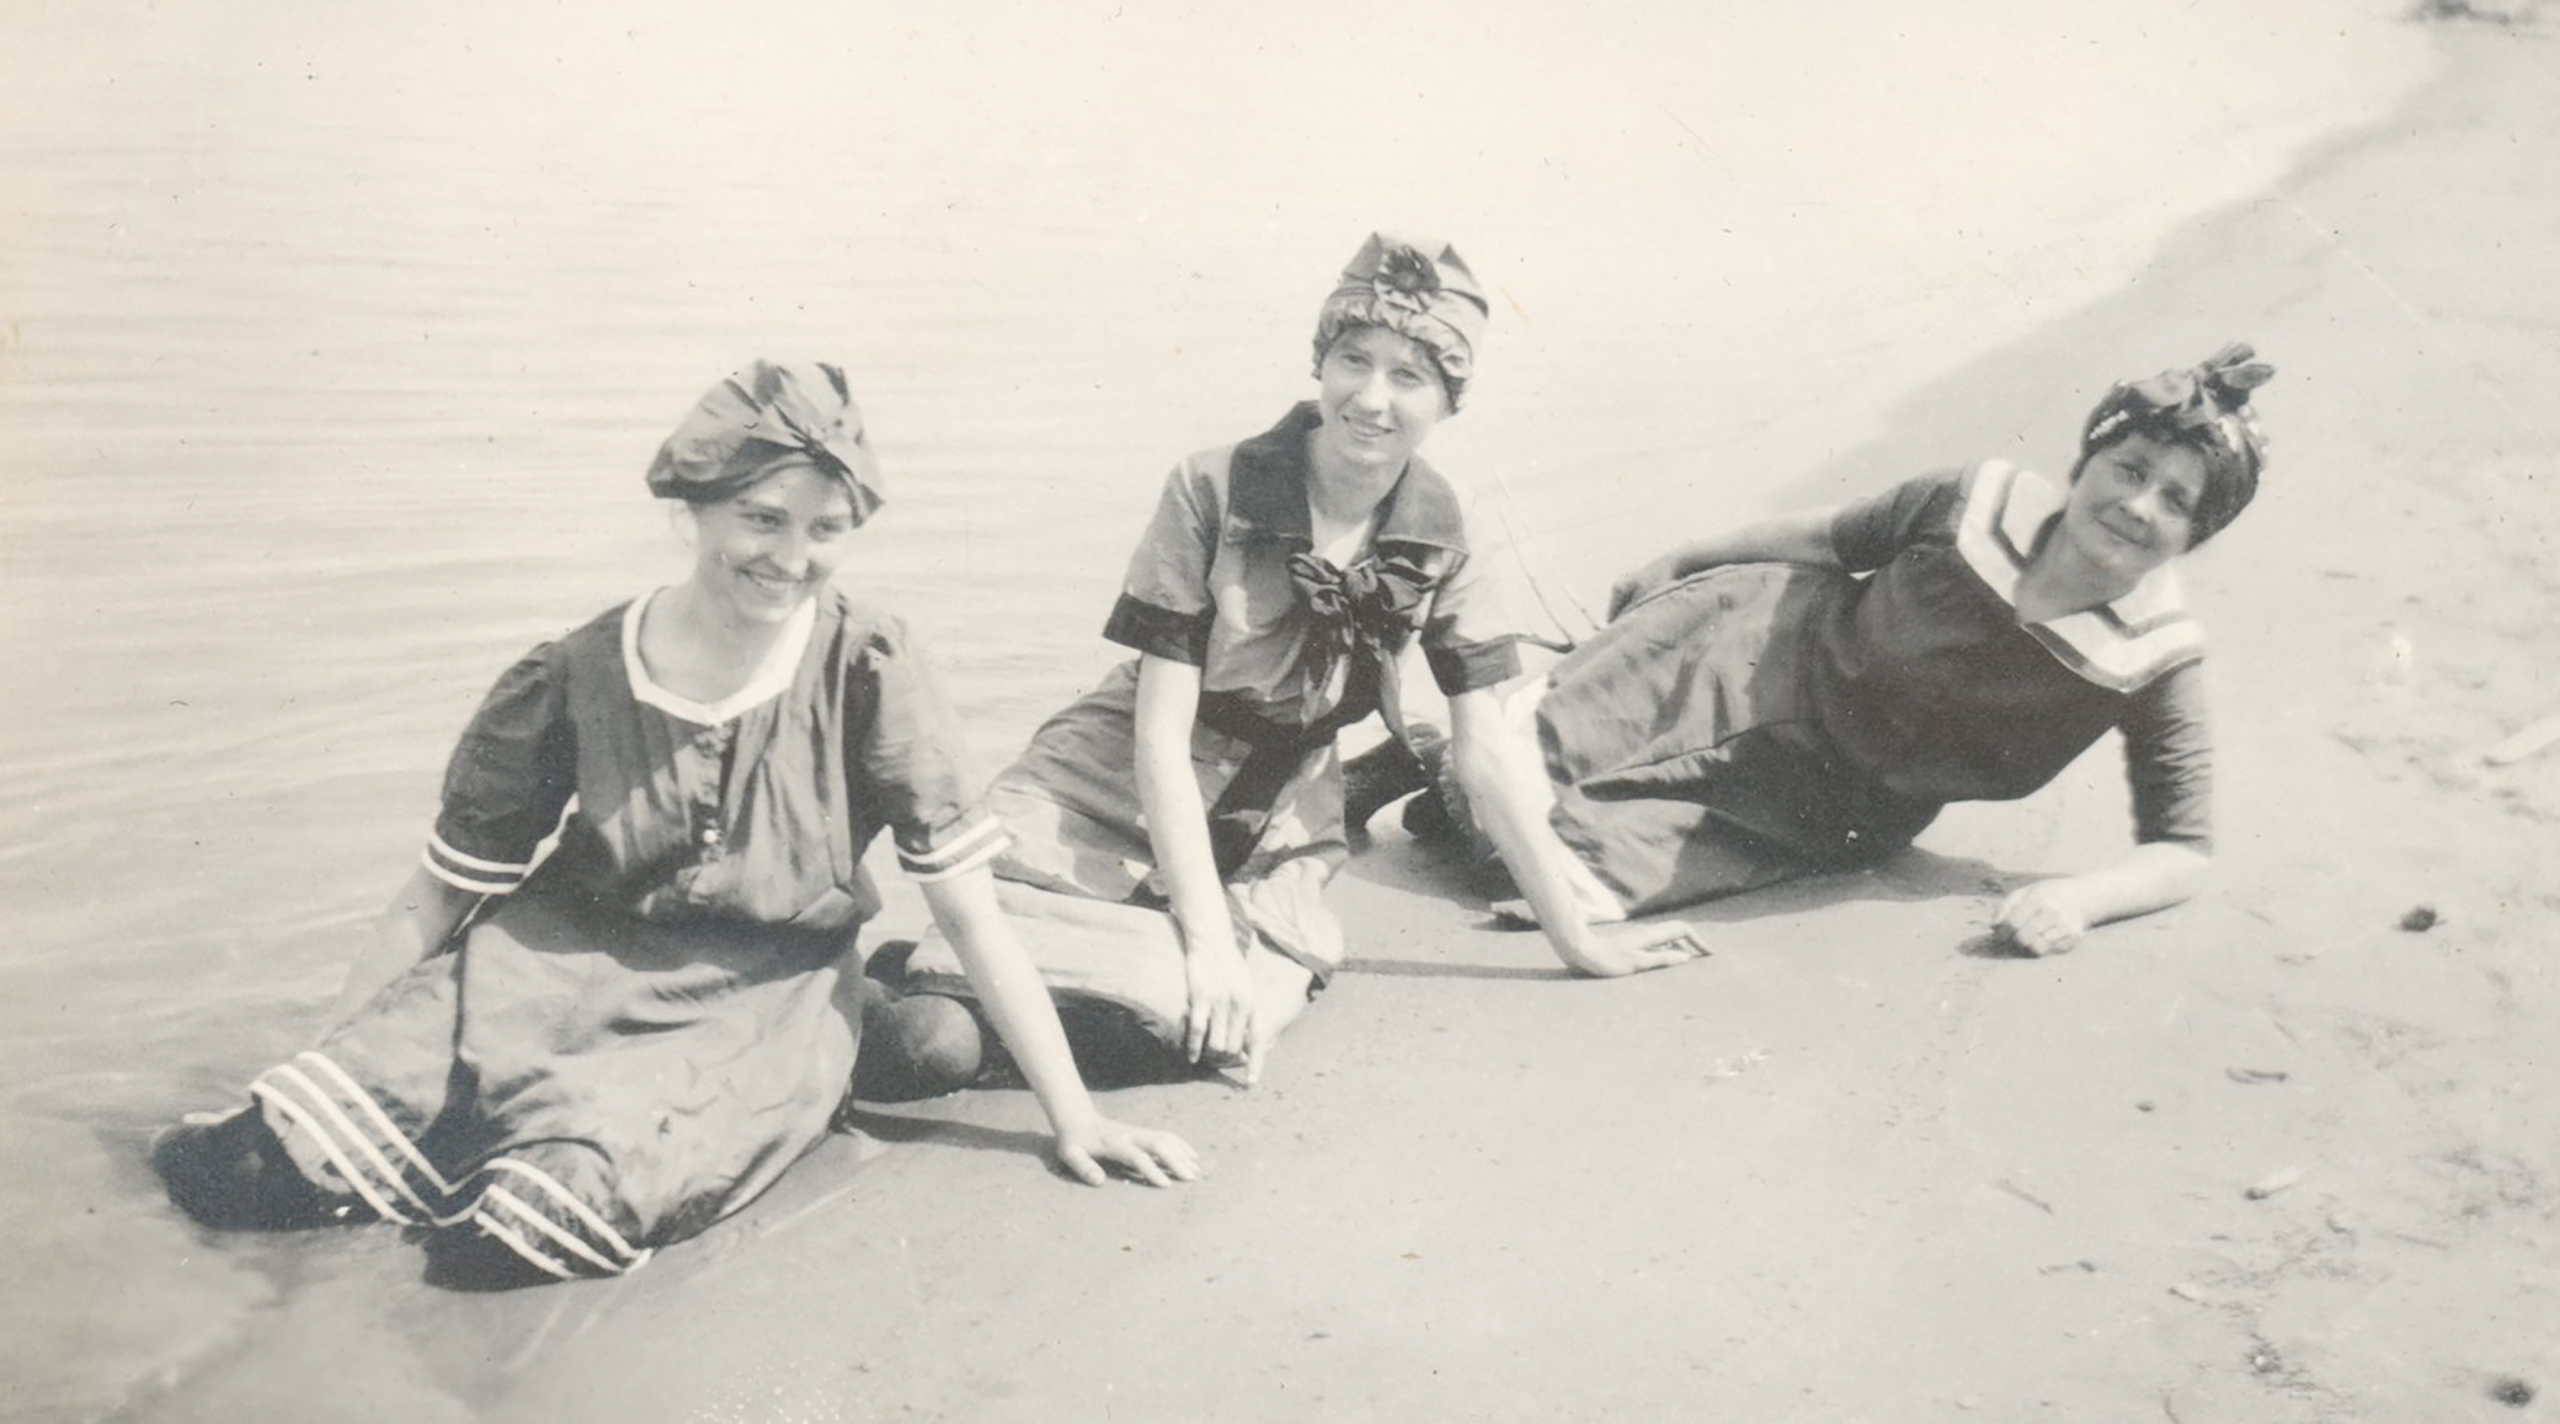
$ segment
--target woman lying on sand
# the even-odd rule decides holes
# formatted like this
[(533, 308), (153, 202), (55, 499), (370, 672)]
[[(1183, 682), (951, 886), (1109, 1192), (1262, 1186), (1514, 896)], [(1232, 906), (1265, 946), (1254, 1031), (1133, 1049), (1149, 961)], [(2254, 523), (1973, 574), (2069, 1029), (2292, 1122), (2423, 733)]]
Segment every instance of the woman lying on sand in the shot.
[[(2248, 397), (2273, 371), (2235, 344), (2198, 367), (2114, 387), (2085, 420), (2078, 459), (2063, 487), (2002, 462), (1909, 481), (1861, 503), (1779, 517), (1686, 545), (1630, 574), (1613, 588), (1608, 626), (1504, 705), (1513, 728), (1541, 748), (1546, 775), (1524, 793), (1549, 803), (1548, 819), (1572, 855), (1583, 914), (1605, 921), (1737, 892), (1810, 871), (1865, 865), (1906, 846), (1948, 801), (2022, 798), (2043, 786), (2107, 730), (2123, 732), (2137, 847), (2112, 865), (2023, 887), (1997, 907), (1996, 927), (2028, 954), (2067, 952), (2090, 927), (2184, 901), (2208, 866), (2210, 753), (2201, 690), (2202, 631), (2184, 609), (2171, 564), (2236, 519), (2256, 492), (2264, 449)], [(1465, 782), (1444, 778), (1437, 796), (1407, 814), (1417, 828), (1457, 826), (1446, 807), (1466, 802)]]
[[(1683, 962), (1697, 951), (1685, 925), (1595, 930), (1573, 915), (1563, 876), (1570, 859), (1542, 822), (1515, 803), (1490, 689), (1518, 673), (1514, 634), (1497, 614), (1455, 490), (1416, 450), (1462, 397), (1489, 309), (1467, 266), (1445, 244), (1372, 235), (1323, 305), (1313, 345), (1318, 392), (1263, 435), (1187, 458), (1171, 474), (1103, 633), (1138, 655), (1045, 725), (987, 798), (1013, 837), (996, 867), (1008, 909), (1034, 926), (1033, 952), (1052, 987), (1078, 1001), (1117, 1004), (1145, 1035), (1187, 1063), (1238, 1061), (1250, 1081), (1266, 1045), (1295, 1018), (1344, 957), (1343, 930), (1322, 898), (1346, 853), (1336, 732), (1377, 712), (1399, 724), (1395, 654), (1416, 639), (1452, 709), (1452, 774), (1471, 789), (1496, 851), (1547, 917), (1551, 945), (1570, 967), (1609, 976)], [(912, 959), (916, 987), (954, 990), (949, 955), (929, 936)], [(965, 1043), (942, 1066), (956, 1084), (976, 1071)]]
[(828, 581), (881, 495), (877, 469), (840, 370), (757, 362), (711, 390), (663, 446), (647, 474), (651, 493), (681, 503), (697, 557), (689, 580), (614, 609), (528, 655), (499, 680), (454, 752), (428, 849), (342, 993), (322, 1042), (253, 1081), (249, 1107), (165, 1133), (154, 1154), (174, 1201), (209, 1225), (273, 1227), (378, 1219), (428, 1228), (440, 1271), (485, 1281), (620, 1274), (738, 1209), (823, 1136), (846, 1093), (864, 1028), (856, 932), (880, 907), (860, 856), (885, 827), (1050, 1118), (1063, 1165), (1098, 1184), (1108, 1162), (1157, 1185), (1198, 1176), (1195, 1153), (1178, 1138), (1101, 1118), (1074, 1070), (1052, 1008), (999, 909), (987, 869), (1005, 834), (968, 796), (953, 755), (950, 718), (910, 637), (894, 617), (848, 602)]

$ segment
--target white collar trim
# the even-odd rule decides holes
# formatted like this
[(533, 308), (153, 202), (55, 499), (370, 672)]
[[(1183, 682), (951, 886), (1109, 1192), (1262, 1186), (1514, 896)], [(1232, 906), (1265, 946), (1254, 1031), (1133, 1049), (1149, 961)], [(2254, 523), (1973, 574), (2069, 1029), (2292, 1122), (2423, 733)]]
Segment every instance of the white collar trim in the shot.
[(738, 690), (714, 703), (703, 703), (663, 688), (649, 673), (640, 653), (639, 638), (645, 610), (666, 589), (661, 589), (628, 603), (622, 620), (621, 648), (627, 676), (636, 700), (685, 721), (705, 726), (722, 724), (775, 697), (791, 685), (815, 627), (818, 597), (807, 598), (792, 614), (783, 631), (756, 670)]
[[(2202, 627), (2186, 612), (2182, 587), (2170, 566), (2153, 569), (2128, 593), (2106, 604), (2046, 622), (2022, 625), (2078, 676), (2120, 692), (2131, 692), (2175, 667), (2203, 656), (2204, 642)], [(2062, 512), (2065, 493), (2037, 474), (1997, 460), (1983, 464), (1966, 483), (1965, 502), (1957, 527), (1957, 549), (1973, 572), (2014, 612), (2020, 580), (2029, 557), (2049, 523)]]

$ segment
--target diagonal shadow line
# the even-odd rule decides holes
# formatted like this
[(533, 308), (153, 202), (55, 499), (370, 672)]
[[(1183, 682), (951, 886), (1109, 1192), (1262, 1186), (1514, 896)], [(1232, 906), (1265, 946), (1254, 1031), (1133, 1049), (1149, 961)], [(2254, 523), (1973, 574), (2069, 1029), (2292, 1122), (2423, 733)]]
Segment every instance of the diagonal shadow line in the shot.
[[(932, 1144), (967, 1150), (1028, 1155), (1039, 1161), (1052, 1177), (1071, 1183), (1081, 1183), (1054, 1153), (1055, 1139), (1048, 1132), (1005, 1129), (944, 1119), (900, 1116), (850, 1104), (839, 1112), (832, 1125), (836, 1131), (858, 1131), (892, 1145)], [(1105, 1163), (1106, 1172), (1114, 1182), (1135, 1180), (1134, 1175), (1122, 1168)]]
[(970, 1150), (1015, 1153), (1046, 1159), (1051, 1139), (1047, 1133), (1002, 1128), (928, 1117), (912, 1117), (881, 1112), (870, 1107), (850, 1106), (839, 1113), (834, 1124), (840, 1130), (853, 1129), (885, 1143), (900, 1145), (930, 1143)]
[(1487, 980), (1491, 981), (1558, 980), (1576, 977), (1561, 965), (1537, 966), (1491, 965), (1390, 959), (1352, 958), (1343, 963), (1340, 972), (1375, 976)]

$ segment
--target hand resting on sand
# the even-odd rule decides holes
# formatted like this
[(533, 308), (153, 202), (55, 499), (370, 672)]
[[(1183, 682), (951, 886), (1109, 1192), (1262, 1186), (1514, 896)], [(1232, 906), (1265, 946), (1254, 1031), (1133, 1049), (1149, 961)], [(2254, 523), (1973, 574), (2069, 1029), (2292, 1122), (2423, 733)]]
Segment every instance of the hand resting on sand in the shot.
[[(1593, 924), (1580, 937), (1579, 953), (1568, 958), (1569, 967), (1577, 973), (1592, 977), (1620, 977), (1637, 972), (1672, 967), (1711, 953), (1694, 926), (1680, 920), (1643, 923)], [(1540, 928), (1540, 922), (1526, 898), (1497, 901), (1489, 908), (1498, 921), (1521, 928)]]
[(2088, 915), (2064, 880), (2036, 882), (2011, 893), (2000, 904), (1994, 918), (1994, 930), (2029, 955), (2039, 957), (2066, 953), (2076, 948), (2091, 923)]
[(1059, 1162), (1086, 1185), (1103, 1186), (1108, 1178), (1107, 1167), (1116, 1167), (1151, 1186), (1162, 1187), (1199, 1180), (1204, 1173), (1196, 1152), (1184, 1139), (1170, 1132), (1134, 1126), (1098, 1116), (1069, 1127), (1060, 1127), (1053, 1145)]

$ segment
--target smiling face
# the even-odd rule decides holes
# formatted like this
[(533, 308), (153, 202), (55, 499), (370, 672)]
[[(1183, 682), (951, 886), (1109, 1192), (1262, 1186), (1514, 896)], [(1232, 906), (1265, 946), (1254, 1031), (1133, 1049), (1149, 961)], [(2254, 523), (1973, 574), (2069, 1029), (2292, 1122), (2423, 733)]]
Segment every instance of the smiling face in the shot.
[(845, 555), (855, 523), (850, 498), (842, 482), (805, 463), (786, 466), (729, 498), (692, 506), (697, 560), (692, 582), (710, 603), (744, 623), (781, 623), (828, 582)]
[(2074, 478), (2057, 533), (2084, 560), (2129, 586), (2191, 546), (2196, 511), (2205, 491), (2207, 475), (2205, 457), (2191, 446), (2133, 432), (2088, 455)]
[(1318, 368), (1321, 426), (1314, 441), (1320, 462), (1335, 462), (1388, 473), (1399, 472), (1448, 409), (1446, 393), (1429, 348), (1384, 326), (1364, 325), (1349, 329), (1331, 344)]

